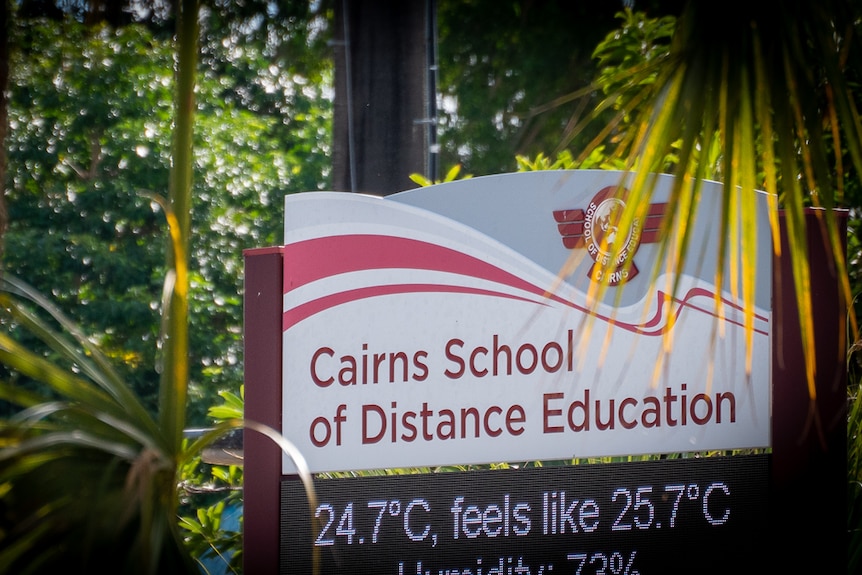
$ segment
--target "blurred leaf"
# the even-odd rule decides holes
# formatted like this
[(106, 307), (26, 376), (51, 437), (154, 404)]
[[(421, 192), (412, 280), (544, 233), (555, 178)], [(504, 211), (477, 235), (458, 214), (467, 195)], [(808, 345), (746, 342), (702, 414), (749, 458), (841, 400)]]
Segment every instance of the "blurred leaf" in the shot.
[[(834, 209), (847, 191), (845, 166), (853, 166), (854, 174), (862, 173), (862, 124), (856, 111), (860, 102), (857, 73), (862, 67), (858, 42), (861, 18), (859, 3), (843, 0), (812, 3), (799, 0), (782, 3), (779, 11), (773, 3), (758, 3), (739, 9), (716, 3), (687, 1), (666, 50), (644, 49), (640, 39), (662, 40), (670, 35), (669, 19), (650, 19), (628, 11), (620, 14), (623, 31), (611, 33), (595, 52), (603, 67), (597, 81), (618, 115), (580, 155), (581, 160), (606, 146), (608, 158), (636, 171), (621, 226), (643, 215), (652, 195), (652, 173), (663, 172), (676, 176), (670, 202), (677, 207), (664, 221), (660, 250), (676, 268), (688, 258), (688, 235), (701, 182), (709, 179), (721, 182), (725, 191), (723, 212), (716, 215), (724, 238), (715, 272), (716, 287), (733, 292), (744, 304), (747, 330), (752, 327), (754, 251), (753, 203), (756, 190), (765, 190), (771, 197), (769, 205), (773, 239), (778, 237), (778, 208), (785, 213), (794, 280), (799, 299), (799, 328), (803, 336), (810, 396), (814, 400), (814, 341), (811, 320), (811, 294), (803, 210), (808, 206), (824, 207), (821, 219), (831, 245), (846, 301), (853, 299)], [(851, 309), (850, 324), (854, 334), (859, 332)], [(599, 301), (603, 287), (596, 288)], [(776, 253), (781, 244), (773, 240)]]

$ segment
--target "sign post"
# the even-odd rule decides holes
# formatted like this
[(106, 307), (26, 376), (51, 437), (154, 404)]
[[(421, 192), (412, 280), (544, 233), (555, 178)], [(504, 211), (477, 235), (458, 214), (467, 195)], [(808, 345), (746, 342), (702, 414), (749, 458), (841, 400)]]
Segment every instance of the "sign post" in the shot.
[[(245, 252), (244, 279), (244, 344), (245, 418), (281, 431), (282, 366), (281, 361), (281, 319), (283, 264), (282, 248), (261, 248)], [(243, 503), (243, 557), (245, 574), (279, 574), (279, 557), (278, 552), (280, 541), (278, 503), (280, 490), (282, 454), (278, 446), (265, 437), (247, 428), (243, 432), (243, 466), (244, 480)]]
[[(777, 554), (777, 566), (786, 566), (794, 572), (823, 572), (844, 573), (847, 569), (847, 377), (846, 352), (848, 348), (846, 319), (847, 307), (825, 231), (822, 211), (810, 210), (806, 213), (807, 245), (810, 266), (816, 363), (815, 400), (809, 398), (792, 270), (788, 256), (775, 262), (774, 309), (776, 320), (776, 340), (773, 346), (773, 433), (771, 462), (770, 517), (772, 528), (781, 539), (781, 548), (798, 552)], [(846, 237), (846, 214), (838, 218), (841, 238)], [(787, 236), (782, 232), (782, 254), (788, 254)], [(802, 513), (796, 503), (810, 498)]]

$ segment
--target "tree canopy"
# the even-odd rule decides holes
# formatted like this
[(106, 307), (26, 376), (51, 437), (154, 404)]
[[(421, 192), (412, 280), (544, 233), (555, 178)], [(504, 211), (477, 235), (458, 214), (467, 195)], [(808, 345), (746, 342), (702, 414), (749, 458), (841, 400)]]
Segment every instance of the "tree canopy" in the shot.
[[(164, 215), (151, 194), (167, 196), (171, 144), (174, 45), (140, 23), (116, 27), (101, 23), (89, 25), (70, 18), (15, 18), (13, 22), (9, 117), (9, 230), (6, 236), (5, 269), (53, 297), (114, 358), (151, 407), (156, 405), (159, 317), (167, 231)], [(218, 389), (237, 389), (241, 379), (241, 333), (242, 249), (279, 243), (283, 223), (281, 202), (284, 194), (326, 187), (328, 168), (327, 153), (331, 103), (326, 96), (327, 66), (318, 63), (307, 78), (291, 67), (277, 65), (264, 43), (242, 43), (233, 31), (208, 29), (199, 73), (194, 155), (195, 172), (191, 243), (191, 324), (193, 421), (203, 425), (202, 416)], [(212, 27), (204, 11), (201, 21)]]

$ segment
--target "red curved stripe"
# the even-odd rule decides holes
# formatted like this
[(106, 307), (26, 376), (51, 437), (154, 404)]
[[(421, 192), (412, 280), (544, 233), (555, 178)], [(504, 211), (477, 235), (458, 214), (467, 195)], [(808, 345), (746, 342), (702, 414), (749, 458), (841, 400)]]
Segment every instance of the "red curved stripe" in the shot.
[[(691, 302), (700, 297), (714, 298), (714, 293), (702, 288), (694, 288), (688, 291), (682, 299), (668, 297), (666, 293), (659, 290), (656, 294), (657, 302), (656, 311), (652, 317), (642, 324), (621, 322), (612, 317), (596, 313), (534, 285), (511, 273), (476, 258), (449, 248), (409, 238), (369, 234), (352, 234), (311, 239), (287, 245), (284, 249), (285, 266), (290, 266), (290, 273), (285, 276), (284, 293), (318, 280), (340, 274), (373, 269), (412, 269), (444, 272), (491, 281), (546, 298), (628, 331), (647, 336), (660, 336), (673, 326), (685, 307), (718, 318), (716, 314)], [(312, 315), (347, 302), (368, 298), (399, 293), (460, 293), (529, 301), (533, 300), (501, 292), (462, 286), (438, 284), (397, 284), (393, 285), (363, 287), (333, 294), (303, 303), (283, 313), (283, 329), (286, 330)], [(665, 304), (672, 300), (679, 304), (671, 317), (664, 318)], [(723, 298), (725, 305), (741, 311), (741, 306)], [(724, 317), (725, 322), (742, 326), (740, 322)], [(766, 317), (758, 315), (758, 320), (767, 321)], [(767, 335), (763, 330), (755, 330), (756, 333)]]
[(367, 234), (352, 234), (311, 239), (287, 245), (284, 249), (284, 262), (291, 270), (284, 287), (284, 293), (323, 278), (345, 273), (368, 270), (402, 268), (445, 272), (480, 278), (540, 294), (544, 292), (519, 277), (481, 260), (450, 248), (418, 240), (394, 236)]
[(298, 305), (283, 313), (283, 331), (287, 330), (303, 320), (318, 313), (339, 305), (363, 299), (387, 295), (410, 293), (457, 293), (498, 297), (534, 303), (533, 300), (505, 293), (482, 289), (471, 288), (463, 286), (432, 284), (392, 284), (394, 285), (372, 286), (348, 290), (326, 296)]

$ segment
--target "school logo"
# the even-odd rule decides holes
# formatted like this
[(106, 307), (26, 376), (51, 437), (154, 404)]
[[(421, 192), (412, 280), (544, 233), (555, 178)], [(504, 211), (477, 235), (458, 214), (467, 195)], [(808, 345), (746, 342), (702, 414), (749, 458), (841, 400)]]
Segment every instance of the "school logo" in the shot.
[[(603, 281), (612, 286), (623, 284), (637, 275), (639, 269), (632, 260), (641, 243), (652, 243), (657, 241), (661, 223), (667, 204), (663, 203), (651, 204), (644, 222), (639, 218), (634, 219), (626, 230), (619, 228), (628, 193), (627, 189), (610, 186), (602, 189), (596, 194), (585, 209), (557, 210), (553, 212), (564, 246), (568, 249), (585, 248), (594, 263), (588, 271), (588, 277), (593, 281)], [(613, 253), (617, 254), (612, 266), (608, 266)]]

